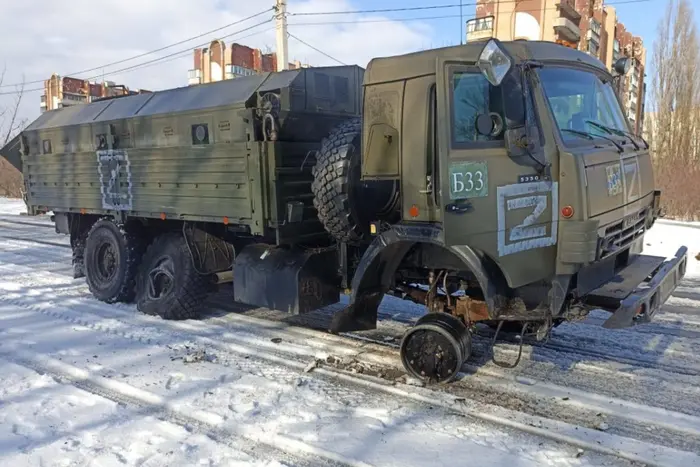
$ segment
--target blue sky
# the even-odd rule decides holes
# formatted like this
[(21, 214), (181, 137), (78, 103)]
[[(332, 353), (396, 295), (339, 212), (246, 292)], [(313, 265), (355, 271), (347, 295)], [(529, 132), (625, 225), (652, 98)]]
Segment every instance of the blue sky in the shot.
[[(29, 82), (20, 109), (20, 116), (31, 121), (39, 115), (39, 102), (44, 80), (54, 73), (74, 75), (75, 70), (100, 70), (76, 75), (94, 80), (108, 79), (135, 88), (158, 90), (187, 85), (188, 70), (193, 67), (193, 55), (189, 49), (223, 36), (228, 44), (235, 41), (254, 47), (273, 50), (275, 46), (274, 23), (263, 25), (252, 31), (246, 30), (259, 19), (221, 29), (223, 25), (230, 24), (273, 6), (274, 0), (203, 0), (199, 2), (176, 0), (177, 7), (162, 9), (163, 0), (81, 0), (74, 22), (83, 26), (47, 30), (46, 25), (55, 23), (66, 15), (61, 2), (48, 2), (38, 10), (32, 1), (12, 2), (6, 1), (0, 21), (0, 71), (6, 65), (5, 85), (0, 89), (0, 109), (14, 104), (15, 87), (9, 83)], [(288, 0), (291, 33), (302, 40), (289, 39), (290, 59), (318, 66), (335, 64), (338, 60), (363, 66), (373, 57), (400, 54), (436, 47), (458, 44), (460, 39), (459, 7), (362, 15), (300, 16), (292, 13), (419, 7), (457, 4), (460, 0)], [(605, 0), (616, 7), (620, 19), (632, 33), (642, 36), (648, 51), (647, 75), (652, 71), (649, 63), (658, 21), (664, 14), (669, 0)], [(129, 24), (129, 34), (94, 21), (105, 11), (109, 11), (113, 24)], [(475, 15), (475, 0), (464, 0), (464, 22)], [(150, 65), (146, 63), (182, 49), (185, 53)], [(695, 10), (695, 21), (700, 24), (700, 0), (691, 0)], [(424, 18), (416, 21), (386, 22), (407, 18)], [(450, 16), (445, 19), (428, 20), (424, 17)], [(316, 22), (315, 26), (303, 26), (304, 22)], [(198, 35), (219, 28), (203, 37)], [(180, 42), (189, 37), (194, 38), (187, 43)], [(271, 10), (266, 18), (272, 20)]]
[[(668, 4), (668, 0), (608, 0), (604, 3), (616, 7), (619, 20), (624, 23), (627, 29), (634, 34), (642, 37), (647, 48), (648, 60), (650, 58), (657, 27), (658, 20), (663, 17)], [(418, 7), (436, 5), (457, 4), (460, 0), (354, 0), (353, 4), (359, 9)], [(435, 30), (433, 46), (439, 46), (458, 43), (460, 39), (460, 17), (426, 21)], [(447, 8), (412, 12), (384, 13), (388, 18), (401, 18), (454, 15), (459, 15), (459, 8)], [(463, 12), (466, 20), (474, 17), (476, 0), (464, 0)], [(696, 23), (700, 23), (700, 1), (690, 0), (694, 7)], [(636, 3), (627, 3), (632, 1)]]

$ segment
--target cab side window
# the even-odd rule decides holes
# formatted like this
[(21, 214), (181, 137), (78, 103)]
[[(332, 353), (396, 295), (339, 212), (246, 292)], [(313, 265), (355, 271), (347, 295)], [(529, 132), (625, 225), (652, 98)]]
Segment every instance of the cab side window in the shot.
[(502, 94), (500, 90), (493, 87), (479, 71), (474, 72), (455, 72), (452, 76), (451, 101), (452, 113), (452, 140), (454, 146), (494, 146), (494, 144), (482, 144), (486, 142), (503, 141), (503, 132), (496, 136), (481, 135), (476, 130), (476, 117), (481, 114), (497, 113), (503, 118)]

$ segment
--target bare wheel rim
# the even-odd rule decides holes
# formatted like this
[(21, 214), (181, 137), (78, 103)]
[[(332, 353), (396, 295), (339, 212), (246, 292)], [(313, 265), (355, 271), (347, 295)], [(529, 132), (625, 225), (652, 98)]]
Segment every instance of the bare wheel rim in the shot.
[(105, 243), (101, 244), (96, 253), (96, 266), (95, 270), (98, 281), (103, 284), (111, 281), (117, 273), (118, 267), (118, 259), (116, 250), (114, 246), (110, 241)]
[(174, 264), (172, 259), (168, 257), (160, 259), (153, 268), (149, 271), (147, 281), (147, 294), (149, 299), (154, 300), (158, 300), (169, 293), (174, 288)]

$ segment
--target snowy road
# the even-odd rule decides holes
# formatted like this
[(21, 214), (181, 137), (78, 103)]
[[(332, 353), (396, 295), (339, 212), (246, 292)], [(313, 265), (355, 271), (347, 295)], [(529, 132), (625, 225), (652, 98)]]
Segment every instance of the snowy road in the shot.
[[(106, 305), (91, 298), (83, 279), (73, 280), (67, 237), (55, 234), (47, 218), (18, 217), (24, 204), (0, 201), (0, 465), (174, 466), (179, 465), (369, 465), (386, 466), (453, 465), (456, 459), (480, 465), (526, 466), (545, 465), (700, 465), (700, 266), (693, 257), (686, 279), (652, 324), (631, 330), (609, 331), (599, 327), (604, 315), (596, 314), (583, 323), (561, 325), (547, 344), (527, 343), (520, 366), (510, 371), (491, 364), (486, 353), (488, 330), (475, 338), (475, 352), (461, 380), (441, 388), (416, 387), (403, 373), (396, 349), (399, 336), (416, 314), (415, 308), (399, 300), (387, 298), (378, 330), (341, 338), (318, 331), (327, 324), (328, 311), (292, 319), (280, 313), (232, 306), (225, 291), (211, 301), (211, 312), (201, 321), (171, 322), (139, 314), (132, 305)], [(695, 227), (659, 224), (648, 234), (648, 249), (670, 255), (682, 241), (694, 256), (700, 252), (700, 235)], [(498, 359), (514, 361), (518, 346), (508, 342), (497, 345)]]

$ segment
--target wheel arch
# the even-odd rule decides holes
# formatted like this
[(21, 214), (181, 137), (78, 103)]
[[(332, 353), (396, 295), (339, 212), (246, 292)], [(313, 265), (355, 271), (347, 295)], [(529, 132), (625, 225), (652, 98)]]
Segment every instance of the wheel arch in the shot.
[(490, 313), (493, 314), (503, 296), (510, 296), (511, 290), (507, 284), (506, 279), (495, 261), (484, 253), (468, 246), (447, 246), (444, 242), (441, 228), (436, 225), (427, 226), (407, 225), (396, 225), (378, 235), (364, 253), (352, 279), (352, 289), (349, 307), (334, 316), (331, 332), (346, 332), (354, 330), (376, 329), (377, 309), (384, 295), (389, 289), (398, 268), (411, 249), (418, 244), (427, 244), (439, 247), (453, 256), (470, 271), (474, 274), (481, 288)]

